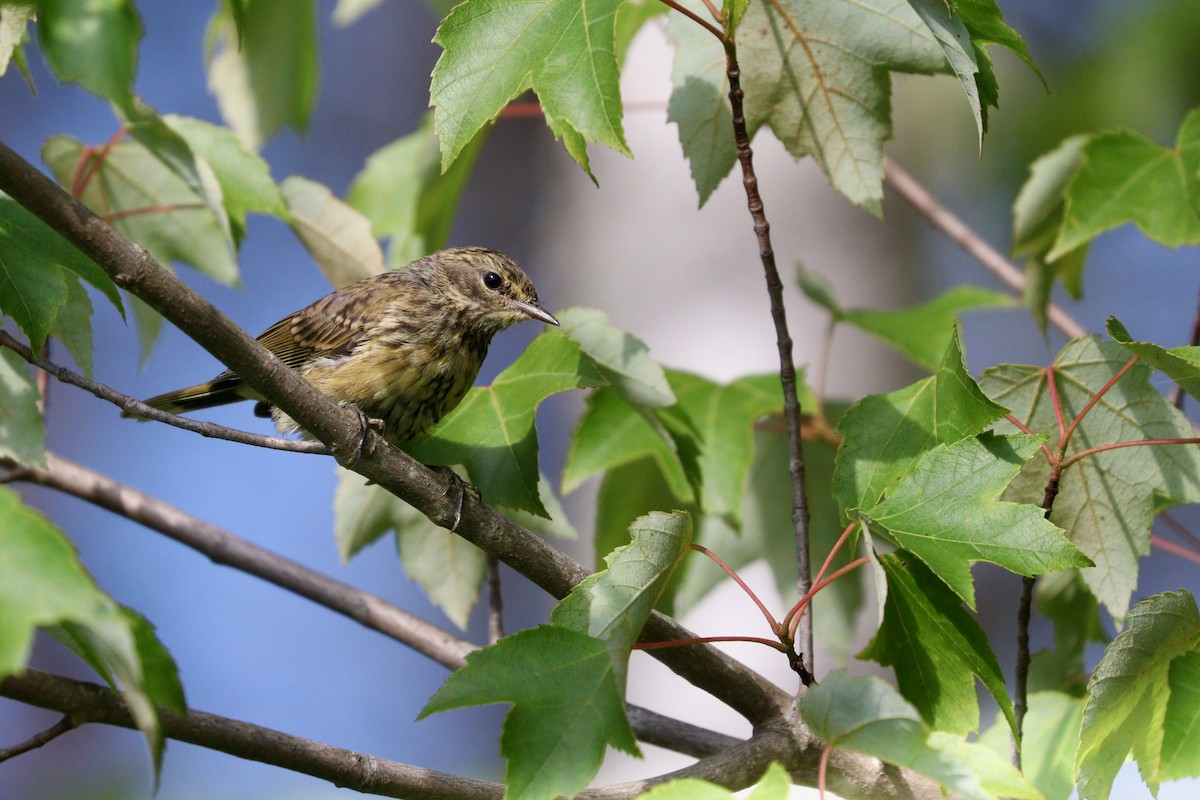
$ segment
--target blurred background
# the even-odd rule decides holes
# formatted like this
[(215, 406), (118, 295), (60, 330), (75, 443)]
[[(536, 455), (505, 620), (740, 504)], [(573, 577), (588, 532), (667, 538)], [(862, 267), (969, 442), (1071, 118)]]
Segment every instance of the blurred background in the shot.
[[(555, 143), (540, 119), (504, 119), (494, 128), (464, 196), (451, 243), (489, 245), (514, 256), (532, 276), (547, 308), (592, 305), (647, 343), (663, 364), (724, 380), (777, 367), (773, 328), (740, 181), (727, 180), (700, 210), (674, 127), (666, 122), (671, 50), (657, 21), (637, 38), (623, 72), (626, 132), (635, 160), (593, 149), (599, 191)], [(178, 663), (191, 706), (398, 761), (495, 780), (503, 775), (496, 740), (504, 708), (473, 709), (411, 721), (446, 676), (443, 668), (304, 600), (224, 567), (136, 525), (57, 494), (22, 486), (21, 491), (72, 536), (101, 588), (148, 616)], [(1073, 133), (1127, 126), (1168, 145), (1185, 113), (1200, 101), (1200, 5), (1193, 0), (1003, 0), (1006, 21), (1025, 37), (1047, 85), (1009, 54), (995, 49), (1002, 96), (980, 158), (970, 111), (954, 78), (894, 78), (895, 139), (887, 151), (1001, 252), (1010, 244), (1010, 207), (1031, 160)], [(342, 566), (331, 537), (334, 470), (330, 460), (238, 447), (162, 426), (121, 420), (115, 408), (68, 387), (52, 384), (47, 415), (50, 448), (257, 543), (385, 598), (444, 627), (453, 626), (402, 573), (389, 537)], [(888, 192), (883, 222), (846, 202), (810, 161), (796, 165), (766, 133), (755, 141), (758, 173), (788, 294), (789, 317), (799, 363), (815, 359), (827, 319), (793, 288), (795, 262), (828, 276), (847, 306), (900, 307), (962, 282), (1003, 287)], [(315, 115), (307, 132), (284, 131), (263, 148), (276, 181), (295, 173), (326, 184), (341, 197), (369, 154), (416, 128), (427, 105), (437, 19), (424, 3), (388, 2), (345, 29), (329, 22), (333, 2), (320, 2), (321, 79)], [(1117, 314), (1136, 337), (1175, 346), (1187, 342), (1200, 283), (1195, 252), (1163, 250), (1129, 227), (1105, 235), (1088, 257), (1084, 301), (1067, 307), (1089, 330), (1100, 331), (1108, 314)], [(128, 731), (92, 725), (0, 766), (0, 798), (149, 798), (154, 781), (141, 737)], [(252, 334), (330, 289), (290, 230), (276, 220), (252, 216), (241, 254), (243, 288), (233, 291), (184, 268), (182, 276)], [(220, 122), (202, 67), (205, 32), (213, 5), (145, 0), (137, 91), (158, 110)], [(36, 164), (45, 138), (65, 132), (91, 145), (107, 140), (118, 127), (107, 105), (77, 88), (59, 86), (34, 53), (35, 98), (15, 72), (0, 81), (0, 138)], [(167, 325), (151, 359), (139, 367), (137, 332), (104, 303), (96, 303), (96, 379), (141, 397), (211, 377), (221, 368), (212, 357)], [(326, 798), (351, 794), (314, 779), (171, 741), (157, 798)], [(1024, 310), (980, 312), (966, 317), (964, 337), (972, 370), (1003, 361), (1045, 364), (1063, 342), (1053, 331), (1045, 341)], [(899, 388), (919, 375), (892, 351), (847, 329), (833, 341), (828, 396), (847, 397)], [(736, 734), (749, 733), (743, 722), (702, 694), (677, 700), (678, 683), (653, 661), (637, 655), (631, 674), (631, 701)], [(1018, 580), (981, 567), (980, 613), (1010, 669)], [(543, 470), (556, 477), (581, 398), (560, 395), (545, 402), (539, 420)], [(721, 590), (683, 620), (704, 634), (726, 633), (759, 621), (750, 603)], [(1197, 567), (1158, 551), (1145, 560), (1137, 598), (1195, 583)], [(551, 605), (547, 597), (506, 572), (506, 623), (509, 631), (544, 620)], [(56, 715), (0, 698), (0, 748), (55, 722)], [(537, 329), (530, 324), (498, 336), (479, 380), (486, 382), (515, 358)], [(88, 681), (95, 677), (56, 643), (39, 640), (33, 665)], [(591, 499), (587, 487), (568, 499), (568, 514), (584, 537), (572, 554), (590, 564)], [(650, 765), (620, 760), (601, 773), (604, 782), (655, 773), (688, 760), (667, 754)], [(792, 690), (795, 677), (766, 652), (735, 646), (733, 652)], [(210, 412), (214, 422), (268, 432), (243, 404)], [(778, 608), (769, 571), (760, 565), (745, 575)], [(1150, 797), (1128, 768), (1113, 797)], [(477, 609), (467, 638), (485, 642), (484, 614)], [(1194, 796), (1195, 786), (1164, 785), (1161, 798)], [(1035, 629), (1035, 648), (1049, 640), (1048, 630)], [(1184, 510), (1179, 516), (1196, 529), (1200, 517)]]

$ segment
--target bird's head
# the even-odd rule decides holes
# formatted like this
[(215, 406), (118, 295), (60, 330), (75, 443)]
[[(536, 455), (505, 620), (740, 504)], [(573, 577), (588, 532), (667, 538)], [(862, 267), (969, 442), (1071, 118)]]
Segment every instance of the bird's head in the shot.
[(446, 249), (429, 257), (436, 266), (429, 278), (444, 296), (463, 310), (473, 324), (496, 332), (527, 318), (558, 326), (558, 320), (540, 306), (536, 290), (528, 277), (516, 262), (498, 251), (479, 247)]

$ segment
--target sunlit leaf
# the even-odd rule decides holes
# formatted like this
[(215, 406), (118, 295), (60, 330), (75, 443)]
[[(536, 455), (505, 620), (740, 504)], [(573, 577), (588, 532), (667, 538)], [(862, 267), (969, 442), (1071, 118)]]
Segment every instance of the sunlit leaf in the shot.
[(371, 230), (370, 221), (356, 210), (334, 196), (330, 190), (322, 184), (297, 176), (291, 176), (283, 181), (280, 187), (287, 205), (291, 226), (335, 289), (343, 287), (386, 270), (382, 251)]

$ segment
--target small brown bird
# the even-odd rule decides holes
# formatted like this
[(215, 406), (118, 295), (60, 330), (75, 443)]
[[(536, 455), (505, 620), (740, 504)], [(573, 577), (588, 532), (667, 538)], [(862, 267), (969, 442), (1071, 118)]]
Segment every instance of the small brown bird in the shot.
[[(528, 277), (512, 259), (492, 249), (469, 247), (443, 250), (417, 260), (404, 269), (373, 276), (343, 288), (280, 320), (260, 335), (257, 341), (339, 404), (356, 406), (368, 419), (381, 421), (384, 438), (399, 444), (419, 435), (458, 405), (474, 381), (494, 334), (527, 318), (558, 326), (558, 320), (539, 305), (537, 293)], [(257, 400), (256, 415), (272, 417), (281, 434), (300, 430), (294, 420), (268, 404), (228, 369), (208, 382), (153, 397), (145, 403), (171, 413), (188, 412), (247, 399)]]

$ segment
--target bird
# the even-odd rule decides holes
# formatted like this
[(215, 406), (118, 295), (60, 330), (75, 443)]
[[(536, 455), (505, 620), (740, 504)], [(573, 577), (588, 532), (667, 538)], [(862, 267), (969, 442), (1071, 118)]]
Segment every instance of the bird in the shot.
[[(558, 326), (558, 320), (542, 307), (532, 282), (514, 260), (495, 250), (478, 246), (444, 249), (419, 259), (404, 268), (381, 273), (344, 287), (277, 321), (256, 338), (258, 342), (334, 401), (354, 408), (392, 444), (397, 445), (419, 436), (457, 406), (473, 384), (495, 333), (528, 319)], [(185, 413), (244, 400), (256, 400), (255, 415), (272, 417), (279, 433), (306, 435), (297, 423), (244, 383), (237, 374), (228, 369), (207, 382), (151, 397), (144, 403), (167, 413)]]

